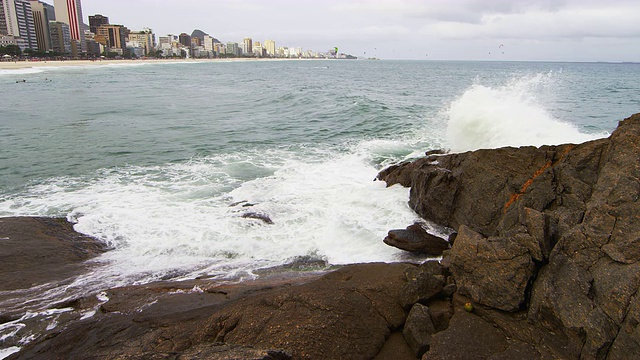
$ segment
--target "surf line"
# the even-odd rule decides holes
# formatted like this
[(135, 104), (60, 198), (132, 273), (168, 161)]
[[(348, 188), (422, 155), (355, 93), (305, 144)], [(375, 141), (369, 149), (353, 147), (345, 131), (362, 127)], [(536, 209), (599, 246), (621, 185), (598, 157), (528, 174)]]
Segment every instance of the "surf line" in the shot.
[(576, 146), (574, 145), (568, 145), (561, 154), (558, 160), (554, 162), (549, 161), (543, 166), (535, 172), (531, 178), (525, 182), (518, 193), (512, 195), (505, 205), (503, 211), (505, 215), (510, 206), (518, 200), (522, 196), (523, 196), (527, 189), (532, 185), (536, 178), (543, 174), (547, 169), (554, 167)]

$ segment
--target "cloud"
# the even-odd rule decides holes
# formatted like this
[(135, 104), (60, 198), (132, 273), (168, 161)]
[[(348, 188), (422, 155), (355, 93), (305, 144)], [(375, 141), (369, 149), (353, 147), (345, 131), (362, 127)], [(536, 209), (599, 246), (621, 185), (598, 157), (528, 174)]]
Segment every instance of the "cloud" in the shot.
[(461, 23), (449, 21), (437, 22), (426, 25), (420, 31), (421, 33), (448, 39), (467, 39), (490, 38), (515, 39), (534, 39), (541, 40), (546, 39), (571, 38), (575, 39), (588, 38), (640, 37), (640, 24), (636, 20), (636, 14), (640, 13), (640, 7), (621, 7), (597, 8), (567, 8), (553, 12), (531, 11), (521, 13), (484, 15), (479, 23)]

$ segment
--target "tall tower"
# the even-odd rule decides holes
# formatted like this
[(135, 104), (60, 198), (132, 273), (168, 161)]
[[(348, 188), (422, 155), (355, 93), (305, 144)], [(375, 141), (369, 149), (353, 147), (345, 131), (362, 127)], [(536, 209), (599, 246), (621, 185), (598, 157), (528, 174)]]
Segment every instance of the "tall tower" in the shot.
[(275, 56), (276, 54), (276, 45), (274, 40), (265, 40), (264, 45), (265, 48), (268, 55), (271, 56)]
[(16, 15), (15, 8), (15, 0), (0, 0), (0, 34), (11, 35), (9, 36), (19, 37), (19, 28)]
[(33, 15), (30, 0), (14, 0), (16, 8), (16, 14), (20, 35), (23, 40), (24, 48), (27, 48), (35, 50), (38, 49), (37, 42), (36, 34)]
[(250, 38), (244, 38), (243, 41), (243, 51), (248, 55), (252, 55), (253, 51), (252, 39)]
[(23, 49), (31, 48), (32, 49), (37, 49), (35, 30), (31, 8), (31, 2), (28, 0), (0, 0), (0, 33), (15, 37), (19, 46)]
[(34, 22), (36, 39), (37, 45), (37, 49), (42, 52), (52, 50), (51, 38), (49, 26), (50, 21), (46, 7), (51, 5), (49, 5), (37, 0), (31, 0), (31, 8)]
[(70, 37), (80, 45), (82, 51), (86, 51), (86, 45), (83, 28), (83, 17), (82, 13), (81, 0), (54, 0), (56, 21), (62, 22), (69, 25)]

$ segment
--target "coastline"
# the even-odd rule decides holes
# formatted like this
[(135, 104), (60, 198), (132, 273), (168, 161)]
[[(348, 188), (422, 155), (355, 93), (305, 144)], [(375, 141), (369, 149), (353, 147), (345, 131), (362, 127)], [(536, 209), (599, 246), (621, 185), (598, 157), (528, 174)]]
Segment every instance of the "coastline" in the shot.
[(214, 59), (168, 59), (116, 60), (109, 59), (91, 60), (58, 60), (36, 61), (0, 61), (0, 70), (20, 70), (47, 67), (69, 67), (96, 66), (142, 64), (159, 64), (182, 63), (197, 63), (220, 62), (236, 62), (259, 61), (289, 61), (312, 60), (330, 60), (328, 59), (315, 59), (263, 58), (259, 59), (255, 58), (218, 58)]

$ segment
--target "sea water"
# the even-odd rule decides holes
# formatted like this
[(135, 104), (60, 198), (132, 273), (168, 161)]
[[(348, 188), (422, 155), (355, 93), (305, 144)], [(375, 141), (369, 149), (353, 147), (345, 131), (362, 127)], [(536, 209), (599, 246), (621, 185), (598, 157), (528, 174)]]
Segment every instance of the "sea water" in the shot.
[[(206, 276), (228, 279), (253, 278), (257, 269), (281, 265), (303, 259), (316, 259), (332, 264), (406, 260), (404, 253), (381, 243), (388, 230), (407, 227), (419, 218), (407, 205), (408, 189), (373, 181), (378, 171), (390, 164), (420, 156), (427, 150), (446, 149), (456, 152), (510, 146), (576, 143), (608, 136), (622, 119), (640, 110), (640, 64), (394, 61), (324, 61), (297, 61), (193, 62), (54, 67), (0, 72), (0, 217), (15, 216), (65, 217), (74, 223), (76, 230), (106, 243), (112, 250), (99, 257), (93, 271), (62, 287), (52, 283), (24, 294), (35, 311), (59, 300), (123, 285)], [(248, 212), (268, 216), (274, 224), (242, 217)], [(448, 229), (433, 228), (433, 232), (445, 236)]]

